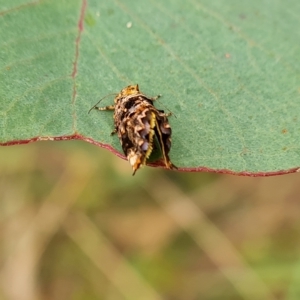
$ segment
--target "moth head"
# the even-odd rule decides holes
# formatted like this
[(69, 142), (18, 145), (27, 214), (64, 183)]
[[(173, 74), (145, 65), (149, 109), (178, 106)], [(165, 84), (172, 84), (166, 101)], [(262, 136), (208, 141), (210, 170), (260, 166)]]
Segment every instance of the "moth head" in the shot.
[(123, 89), (121, 91), (119, 95), (121, 97), (125, 97), (131, 95), (135, 95), (140, 93), (138, 84), (134, 85), (130, 85)]

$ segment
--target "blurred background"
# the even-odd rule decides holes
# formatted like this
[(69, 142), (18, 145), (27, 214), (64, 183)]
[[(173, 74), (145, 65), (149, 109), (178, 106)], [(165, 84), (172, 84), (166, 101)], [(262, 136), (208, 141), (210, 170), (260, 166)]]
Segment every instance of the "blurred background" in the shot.
[(8, 300), (113, 299), (168, 299), (173, 300), (220, 299), (300, 299), (300, 174), (294, 174), (263, 178), (255, 178), (206, 173), (182, 173), (147, 167), (142, 169), (133, 177), (129, 163), (118, 158), (108, 151), (80, 141), (43, 142), (17, 146), (1, 147), (0, 166), (0, 235), (1, 239), (0, 268), (0, 299)]

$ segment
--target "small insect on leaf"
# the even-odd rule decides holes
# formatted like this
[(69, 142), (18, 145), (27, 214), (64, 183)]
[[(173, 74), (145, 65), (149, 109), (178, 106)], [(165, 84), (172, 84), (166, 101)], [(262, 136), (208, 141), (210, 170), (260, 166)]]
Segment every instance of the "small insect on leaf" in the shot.
[(123, 89), (114, 97), (114, 104), (104, 107), (97, 107), (98, 103), (90, 109), (102, 110), (114, 110), (114, 129), (111, 134), (117, 133), (123, 150), (133, 170), (133, 176), (141, 165), (145, 165), (154, 149), (158, 148), (161, 152), (166, 169), (178, 169), (171, 161), (168, 155), (171, 147), (171, 128), (167, 117), (171, 114), (166, 114), (163, 110), (159, 110), (153, 106), (153, 102), (160, 97), (158, 96), (150, 98), (140, 92), (138, 85), (129, 85)]

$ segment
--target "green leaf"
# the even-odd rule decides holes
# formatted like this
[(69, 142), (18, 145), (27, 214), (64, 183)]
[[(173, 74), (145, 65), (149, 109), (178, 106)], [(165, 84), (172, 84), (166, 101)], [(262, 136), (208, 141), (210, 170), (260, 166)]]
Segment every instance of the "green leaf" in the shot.
[[(96, 0), (14, 1), (0, 0), (0, 99), (1, 103), (0, 140), (3, 145), (47, 139), (82, 139), (122, 153), (118, 137), (109, 135), (113, 128), (112, 113), (92, 111), (88, 116), (87, 111), (104, 95), (118, 92), (127, 85), (138, 83), (143, 93), (150, 96), (164, 95), (156, 104), (159, 108), (171, 110), (176, 115), (169, 118), (173, 130), (171, 156), (172, 162), (183, 170), (211, 170), (245, 174), (268, 175), (296, 171), (300, 163), (300, 34), (300, 2), (296, 0), (280, 1), (255, 0), (251, 1), (230, 0), (224, 1), (195, 0), (181, 1), (164, 0), (141, 1), (125, 0), (103, 1)], [(103, 106), (113, 103), (113, 97), (104, 99)]]

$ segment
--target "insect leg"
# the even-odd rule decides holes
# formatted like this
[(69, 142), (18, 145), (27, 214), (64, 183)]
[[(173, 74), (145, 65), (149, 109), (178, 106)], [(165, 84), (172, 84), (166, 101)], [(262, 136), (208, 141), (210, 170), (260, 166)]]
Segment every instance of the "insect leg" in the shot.
[(150, 98), (150, 100), (154, 101), (161, 97), (163, 95), (160, 94), (154, 97)]
[(99, 107), (95, 106), (94, 109), (101, 111), (110, 110), (114, 110), (115, 108), (115, 106), (113, 105), (108, 105), (110, 106), (103, 107)]
[(115, 128), (111, 133), (111, 135), (113, 135), (117, 133), (117, 129)]
[(161, 113), (163, 113), (165, 117), (168, 117), (173, 115), (173, 113), (171, 112), (165, 113), (164, 110), (157, 110)]

